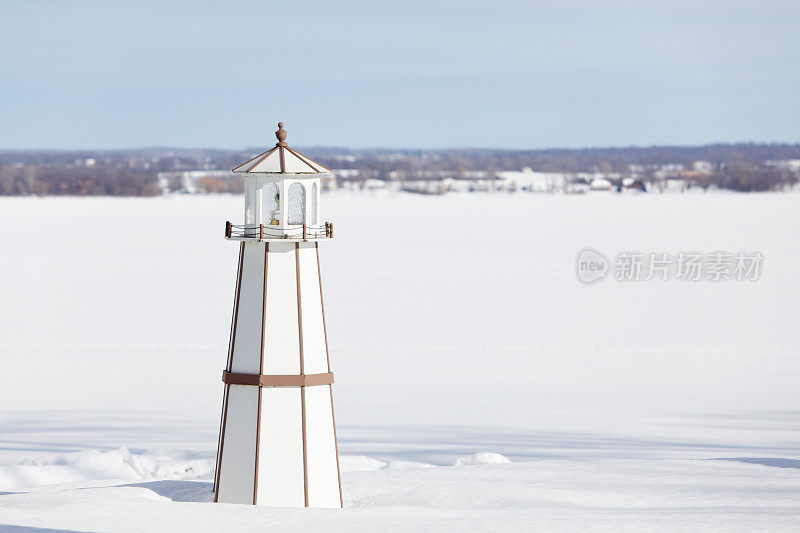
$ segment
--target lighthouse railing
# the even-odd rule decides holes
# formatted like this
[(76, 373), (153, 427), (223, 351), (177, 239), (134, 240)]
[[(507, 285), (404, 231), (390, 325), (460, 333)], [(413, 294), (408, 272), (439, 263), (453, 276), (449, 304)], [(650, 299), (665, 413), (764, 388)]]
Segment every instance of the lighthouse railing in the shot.
[(333, 224), (329, 222), (324, 223), (324, 225), (314, 226), (301, 225), (294, 228), (282, 228), (270, 225), (258, 224), (249, 224), (237, 225), (226, 221), (225, 228), (225, 235), (227, 238), (240, 239), (253, 239), (257, 240), (272, 239), (285, 239), (300, 240), (313, 239), (332, 238), (333, 234)]

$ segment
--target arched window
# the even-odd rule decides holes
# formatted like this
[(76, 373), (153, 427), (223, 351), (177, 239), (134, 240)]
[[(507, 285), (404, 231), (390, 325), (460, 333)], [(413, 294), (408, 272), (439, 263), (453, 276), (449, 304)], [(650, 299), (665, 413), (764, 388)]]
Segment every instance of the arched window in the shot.
[(318, 186), (315, 182), (312, 186), (311, 195), (311, 200), (310, 223), (312, 225), (318, 225)]
[(305, 189), (302, 184), (295, 182), (290, 185), (288, 193), (288, 224), (303, 224), (305, 220)]
[(275, 221), (279, 220), (279, 208), (278, 204), (279, 200), (278, 195), (278, 186), (274, 183), (268, 182), (261, 188), (262, 200), (262, 212), (261, 219), (263, 224), (271, 224), (273, 220)]
[(255, 224), (256, 195), (255, 184), (251, 182), (247, 186), (246, 201), (245, 224)]

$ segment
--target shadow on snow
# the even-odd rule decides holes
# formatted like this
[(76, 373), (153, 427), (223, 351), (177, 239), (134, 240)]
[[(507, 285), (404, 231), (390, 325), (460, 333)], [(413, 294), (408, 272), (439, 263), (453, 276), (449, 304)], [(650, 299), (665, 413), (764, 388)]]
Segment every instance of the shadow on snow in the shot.
[(176, 480), (163, 480), (156, 481), (119, 485), (123, 487), (138, 487), (145, 488), (152, 491), (161, 496), (176, 502), (211, 502), (213, 499), (213, 484), (207, 482)]

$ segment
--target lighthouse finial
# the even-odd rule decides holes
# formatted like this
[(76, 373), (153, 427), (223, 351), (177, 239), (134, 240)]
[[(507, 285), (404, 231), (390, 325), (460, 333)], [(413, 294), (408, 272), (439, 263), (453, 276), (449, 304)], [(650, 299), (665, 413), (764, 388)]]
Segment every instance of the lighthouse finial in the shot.
[(282, 121), (278, 123), (278, 129), (275, 133), (276, 137), (279, 142), (275, 146), (288, 146), (285, 142), (286, 137), (287, 133), (283, 128), (284, 125)]

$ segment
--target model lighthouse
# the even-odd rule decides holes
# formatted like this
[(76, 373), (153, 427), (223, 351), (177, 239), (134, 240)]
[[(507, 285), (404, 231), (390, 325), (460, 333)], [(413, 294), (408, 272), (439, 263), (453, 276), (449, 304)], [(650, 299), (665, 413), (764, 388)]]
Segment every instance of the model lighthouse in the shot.
[(236, 289), (226, 370), (222, 373), (225, 384), (214, 487), (215, 501), (273, 506), (342, 507), (342, 501), (332, 395), (333, 376), (328, 356), (318, 243), (333, 236), (333, 225), (320, 222), (320, 176), (331, 171), (287, 146), (283, 123), (278, 123), (276, 146), (232, 170), (245, 178), (245, 223), (239, 226), (226, 222), (225, 238), (240, 242)]

